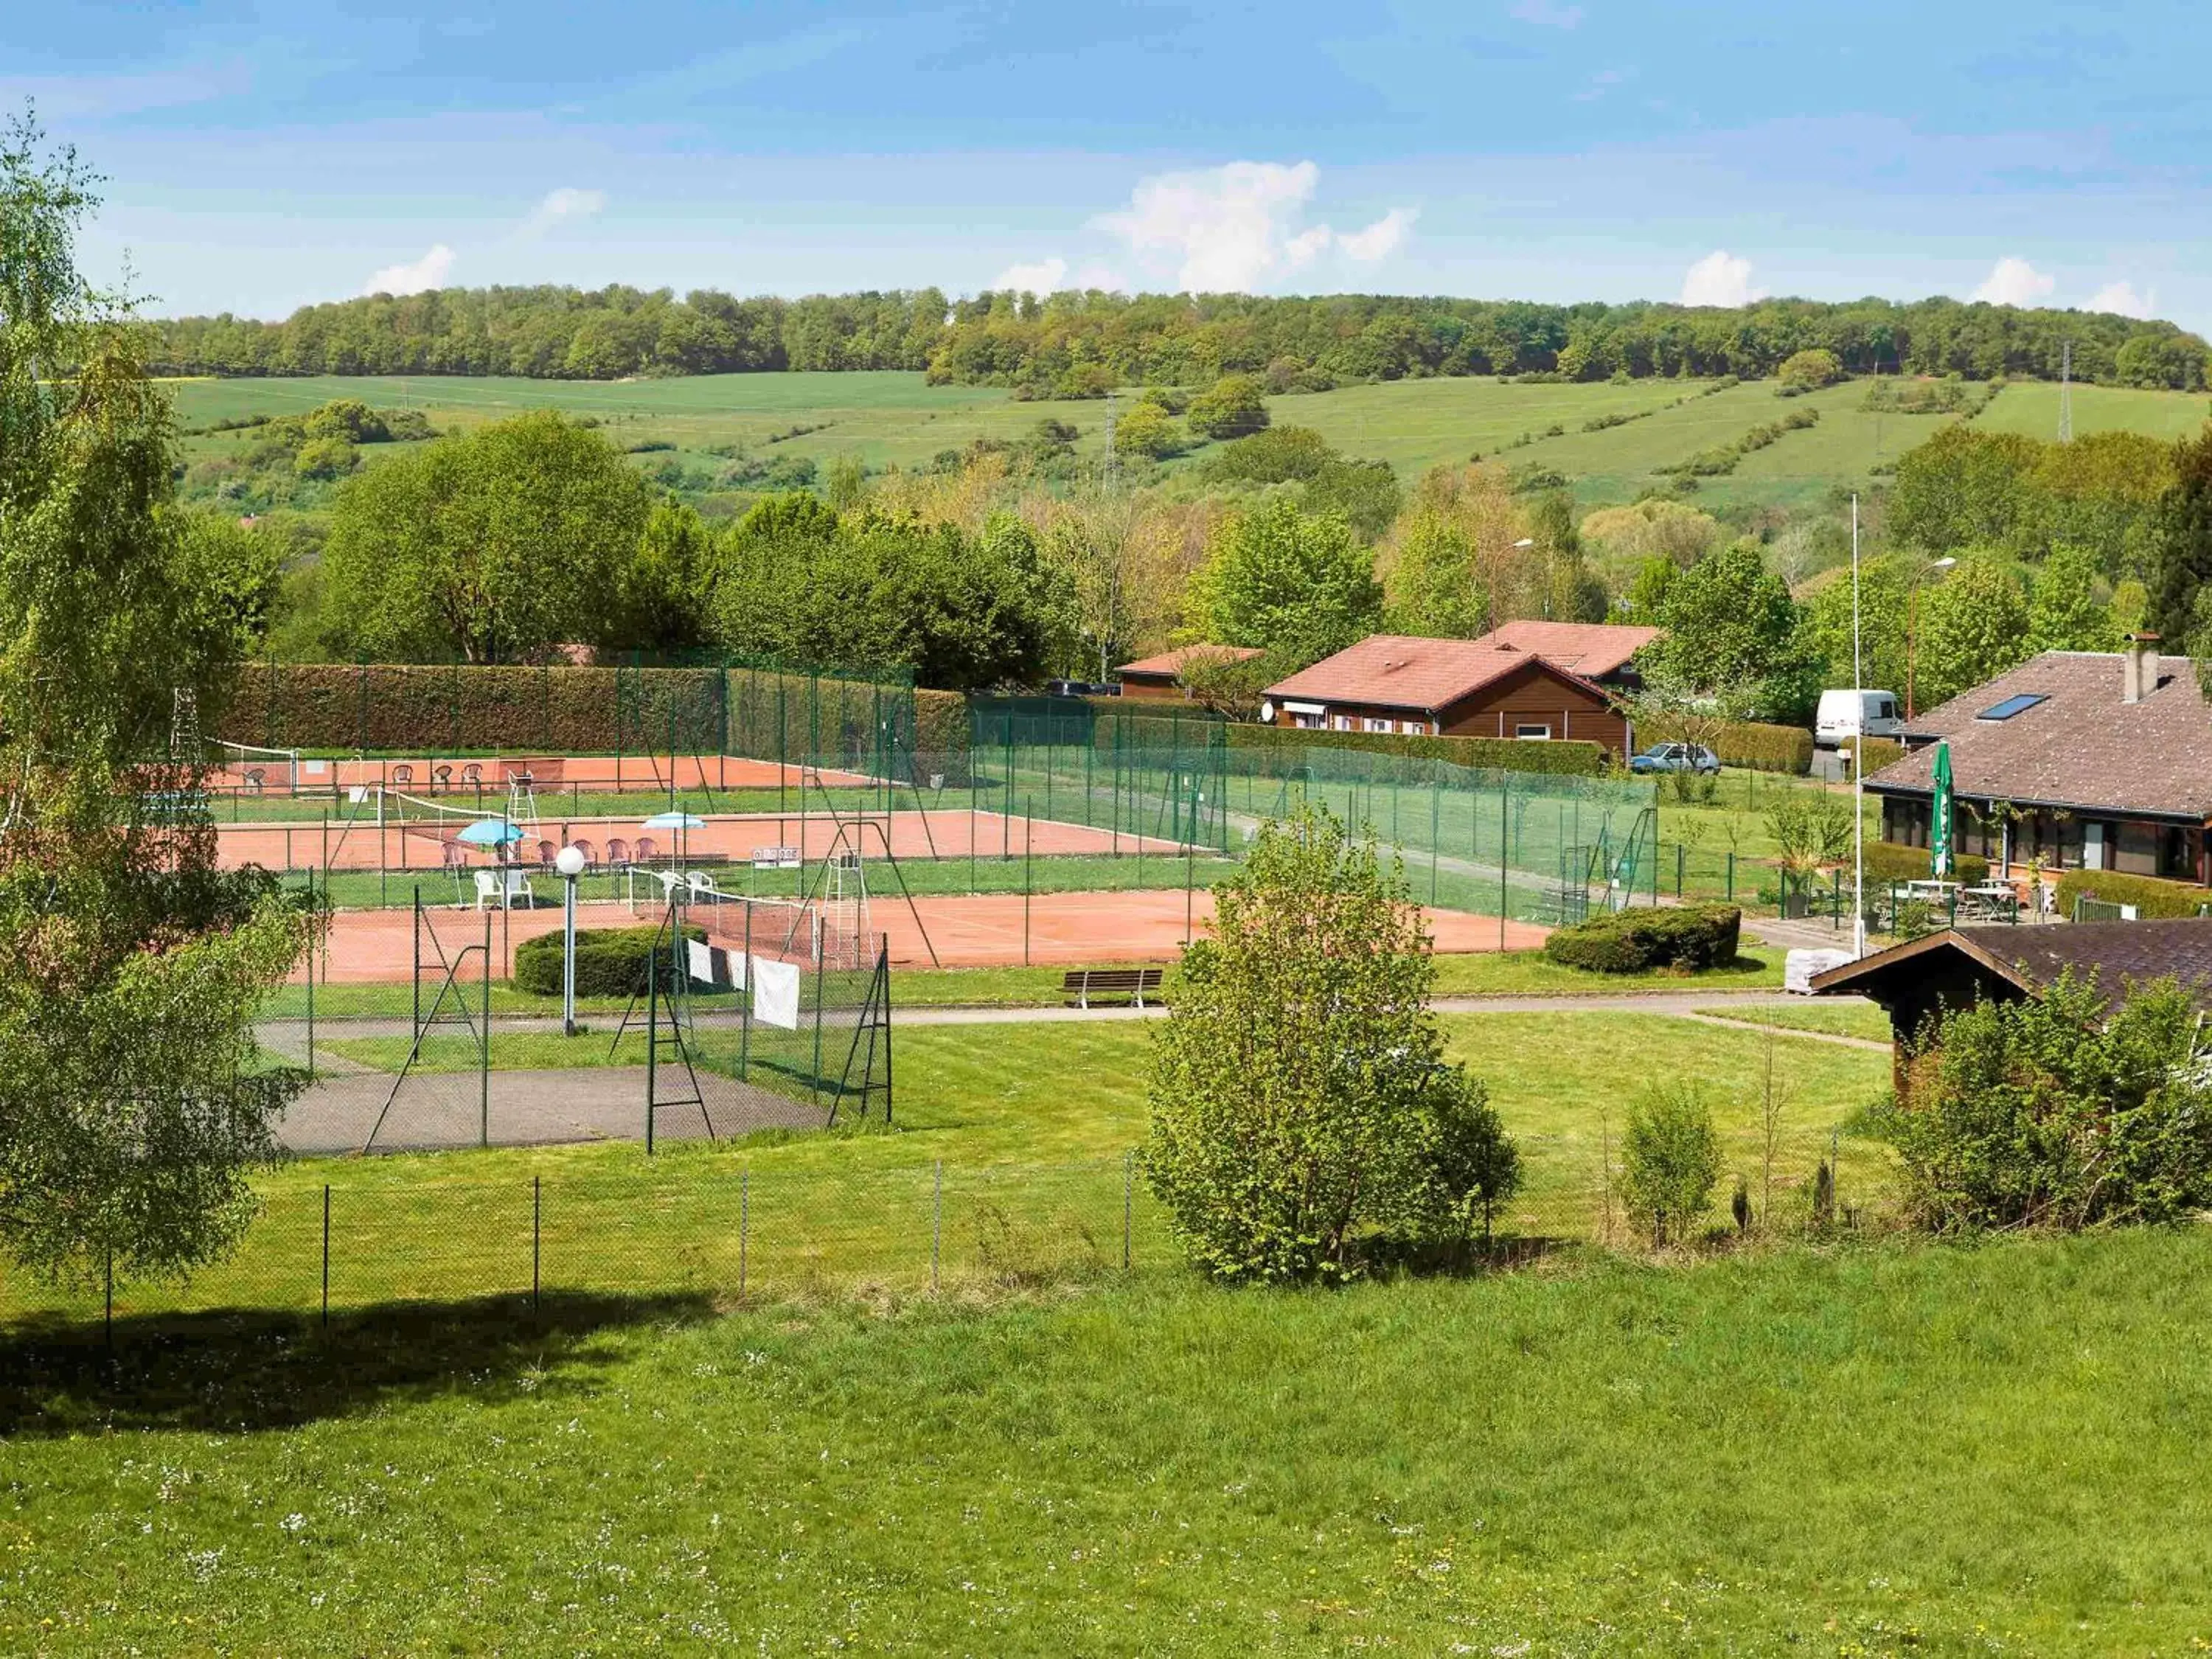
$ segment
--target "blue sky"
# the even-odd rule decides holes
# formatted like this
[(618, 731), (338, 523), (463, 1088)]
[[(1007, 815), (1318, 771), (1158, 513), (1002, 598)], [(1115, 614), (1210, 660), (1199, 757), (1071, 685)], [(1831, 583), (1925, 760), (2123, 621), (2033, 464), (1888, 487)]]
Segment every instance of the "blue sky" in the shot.
[(105, 276), (129, 265), (159, 312), (230, 310), (262, 316), (381, 287), (550, 281), (790, 293), (935, 283), (957, 293), (1013, 281), (1290, 292), (1362, 289), (1547, 299), (1951, 294), (2149, 312), (2212, 330), (2212, 101), (2202, 90), (2212, 25), (2191, 4), (1631, 5), (1618, 0), (1468, 0), (1458, 4), (556, 4), (462, 0), (439, 12), (389, 3), (46, 3), (11, 15), (0, 60), (0, 108), (33, 98), (52, 136), (74, 143), (111, 180), (86, 260)]

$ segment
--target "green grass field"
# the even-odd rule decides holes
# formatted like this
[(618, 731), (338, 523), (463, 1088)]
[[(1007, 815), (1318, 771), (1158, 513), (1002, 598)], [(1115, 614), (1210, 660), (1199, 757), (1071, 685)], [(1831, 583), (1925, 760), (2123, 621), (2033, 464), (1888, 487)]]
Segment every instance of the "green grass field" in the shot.
[(2212, 1388), (2200, 1359), (2212, 1259), (2201, 1229), (1997, 1243), (1756, 1252), (1683, 1269), (1575, 1260), (1517, 1273), (1304, 1293), (1219, 1291), (1170, 1273), (1087, 1297), (902, 1309), (779, 1308), (708, 1319), (696, 1302), (557, 1299), (536, 1321), (488, 1308), (341, 1316), (327, 1334), (286, 1319), (208, 1322), (158, 1347), (126, 1325), (112, 1361), (94, 1342), (14, 1350), (0, 1381), (9, 1475), (0, 1501), (0, 1648), (33, 1655), (693, 1652), (1644, 1655), (2180, 1655), (2212, 1639), (2211, 1514), (2198, 1472)]
[[(1876, 481), (1875, 466), (1890, 463), (1955, 416), (1867, 413), (1865, 381), (1847, 382), (1803, 399), (1778, 400), (1771, 382), (1753, 382), (1667, 407), (1710, 382), (1647, 380), (1624, 385), (1538, 385), (1468, 377), (1407, 380), (1272, 398), (1274, 421), (1312, 427), (1350, 455), (1390, 461), (1403, 481), (1474, 454), (1558, 469), (1571, 478), (1584, 509), (1632, 499), (1655, 481), (1653, 469), (1723, 445), (1796, 409), (1817, 408), (1821, 422), (1746, 457), (1731, 475), (1700, 480), (1698, 502), (1799, 507)], [(333, 398), (358, 398), (380, 407), (422, 409), (440, 429), (461, 430), (537, 407), (557, 407), (597, 418), (617, 444), (672, 444), (651, 456), (711, 471), (721, 463), (709, 450), (734, 447), (760, 457), (857, 458), (872, 469), (918, 467), (977, 438), (1019, 439), (1048, 417), (1075, 426), (1079, 448), (1095, 454), (1103, 435), (1103, 402), (1019, 403), (1000, 388), (927, 386), (917, 374), (873, 372), (836, 374), (759, 374), (601, 383), (500, 378), (330, 377), (174, 382), (180, 422), (189, 428), (253, 414), (298, 414)], [(2124, 428), (2173, 438), (2197, 431), (2212, 409), (2203, 396), (2080, 386), (2074, 392), (2076, 432)], [(2039, 382), (2008, 385), (1977, 420), (1985, 428), (2055, 435), (2059, 389)], [(198, 433), (184, 441), (188, 462), (236, 454), (254, 441), (251, 432)], [(1612, 413), (1646, 416), (1587, 433), (1583, 423)]]
[[(2116, 429), (2137, 431), (2166, 440), (2195, 436), (2212, 415), (2212, 401), (2203, 394), (2078, 385), (2072, 391), (2072, 428), (2077, 435)], [(1976, 420), (1977, 427), (1989, 431), (2015, 432), (2047, 441), (2057, 439), (2062, 390), (2054, 383), (2017, 381), (2008, 384)]]
[(1711, 1006), (1696, 1010), (1699, 1013), (1783, 1030), (1819, 1032), (1888, 1043), (1893, 1036), (1889, 1017), (1878, 1007), (1853, 1000), (1850, 1002), (1813, 1002), (1802, 1006)]

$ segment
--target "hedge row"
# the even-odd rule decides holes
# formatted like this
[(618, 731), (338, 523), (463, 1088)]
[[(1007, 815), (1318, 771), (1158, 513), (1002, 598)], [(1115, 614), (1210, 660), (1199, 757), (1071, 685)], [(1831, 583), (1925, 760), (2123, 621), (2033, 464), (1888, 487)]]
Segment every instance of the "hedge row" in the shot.
[[(579, 930), (575, 934), (575, 993), (579, 998), (629, 996), (647, 993), (650, 958), (659, 931), (654, 926), (618, 929)], [(562, 992), (562, 937), (557, 931), (525, 940), (515, 947), (513, 983), (518, 990), (538, 995), (557, 996)], [(686, 938), (702, 940), (708, 936), (703, 927), (690, 926), (684, 929)], [(663, 984), (665, 988), (671, 963), (663, 957)]]
[(2057, 884), (2057, 900), (2061, 915), (2071, 915), (2075, 899), (2084, 897), (2135, 907), (2138, 919), (2185, 919), (2197, 916), (2199, 906), (2212, 900), (2212, 891), (2196, 884), (2112, 872), (2076, 869), (2064, 872)]
[(1602, 771), (1607, 750), (1598, 744), (1577, 740), (1538, 742), (1483, 738), (1328, 731), (1231, 723), (1226, 729), (1230, 748), (1293, 752), (1316, 748), (1344, 749), (1442, 761), (1464, 767), (1557, 775), (1597, 775)]
[(1728, 722), (1720, 728), (1714, 740), (1715, 753), (1723, 766), (1804, 775), (1810, 770), (1814, 748), (1812, 732), (1802, 727), (1749, 722)]
[(1904, 745), (1895, 741), (1884, 738), (1865, 738), (1863, 742), (1863, 765), (1865, 775), (1870, 777), (1902, 757), (1905, 752)]
[[(1882, 842), (1868, 842), (1863, 848), (1865, 876), (1869, 885), (1928, 879), (1933, 876), (1932, 854), (1929, 849)], [(1962, 854), (1954, 854), (1950, 878), (1968, 886), (1986, 882), (1990, 865), (1986, 858)]]
[(1632, 908), (1593, 917), (1582, 923), (1556, 930), (1545, 940), (1545, 953), (1549, 961), (1584, 970), (1607, 973), (1632, 973), (1671, 967), (1687, 971), (1730, 963), (1737, 956), (1741, 914), (1735, 905), (1703, 904), (1668, 908)]
[[(757, 669), (545, 666), (266, 665), (244, 670), (218, 735), (248, 743), (307, 750), (410, 755), (505, 751), (576, 755), (625, 752), (730, 753), (789, 757), (868, 752), (886, 720), (902, 726), (904, 688)], [(932, 719), (957, 732), (957, 747), (965, 748), (964, 721), (948, 720), (933, 701)], [(923, 697), (959, 699), (942, 694), (914, 694), (917, 723)]]

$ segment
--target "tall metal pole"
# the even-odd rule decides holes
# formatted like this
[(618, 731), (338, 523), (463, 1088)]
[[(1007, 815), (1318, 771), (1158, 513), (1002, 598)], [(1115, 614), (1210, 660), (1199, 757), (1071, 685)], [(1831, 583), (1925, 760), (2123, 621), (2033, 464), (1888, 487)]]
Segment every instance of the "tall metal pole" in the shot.
[(575, 930), (577, 879), (573, 874), (564, 878), (563, 964), (562, 1004), (564, 1036), (576, 1036), (574, 975)]
[(1862, 958), (1867, 954), (1864, 903), (1863, 809), (1864, 678), (1861, 653), (1860, 578), (1860, 544), (1858, 497), (1855, 491), (1851, 498), (1852, 570), (1853, 695), (1858, 707), (1854, 744), (1853, 782), (1854, 910), (1853, 958)]

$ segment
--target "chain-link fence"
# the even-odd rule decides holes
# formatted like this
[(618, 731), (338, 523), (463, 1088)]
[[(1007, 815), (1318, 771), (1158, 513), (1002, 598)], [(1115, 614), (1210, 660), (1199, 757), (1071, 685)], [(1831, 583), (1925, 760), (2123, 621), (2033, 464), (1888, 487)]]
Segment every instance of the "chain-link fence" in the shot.
[[(872, 1157), (881, 1141), (833, 1136), (793, 1157), (693, 1144), (635, 1167), (484, 1176), (461, 1161), (293, 1164), (264, 1182), (261, 1212), (236, 1253), (178, 1285), (93, 1282), (60, 1287), (0, 1267), (0, 1326), (234, 1310), (320, 1314), (413, 1302), (525, 1304), (569, 1294), (690, 1298), (705, 1306), (762, 1299), (973, 1293), (1064, 1284), (1176, 1267), (1183, 1259), (1165, 1212), (1130, 1153), (1079, 1163), (1013, 1164), (911, 1159), (886, 1166)], [(1885, 1149), (1829, 1130), (1763, 1137), (1755, 1130), (1724, 1140), (1728, 1171), (1698, 1232), (1734, 1231), (1739, 1177), (1747, 1231), (1784, 1234), (1869, 1226), (1894, 1212), (1894, 1165)], [(1634, 1250), (1652, 1243), (1620, 1197), (1619, 1127), (1597, 1121), (1583, 1133), (1523, 1139), (1524, 1190), (1489, 1217), (1470, 1216), (1465, 1249), (1476, 1261), (1591, 1242)]]

